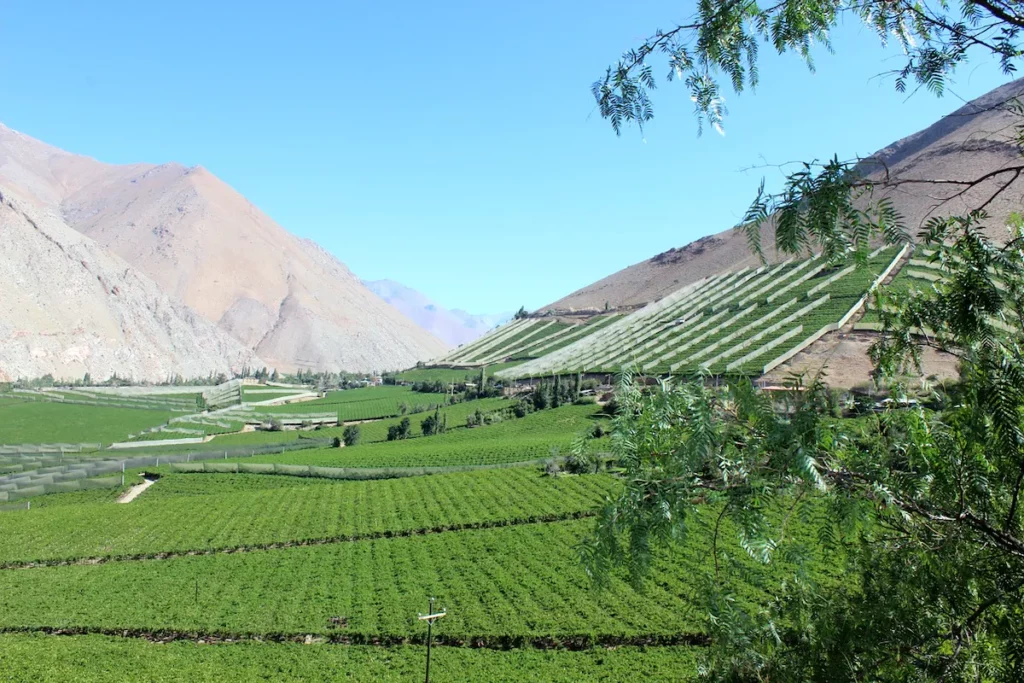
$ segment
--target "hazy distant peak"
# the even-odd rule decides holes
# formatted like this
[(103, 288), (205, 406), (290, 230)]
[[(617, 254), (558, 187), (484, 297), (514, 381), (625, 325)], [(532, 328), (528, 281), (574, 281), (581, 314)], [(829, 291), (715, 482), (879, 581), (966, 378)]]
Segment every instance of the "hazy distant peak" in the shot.
[(497, 325), (512, 318), (512, 313), (484, 314), (471, 314), (459, 309), (449, 310), (433, 301), (419, 291), (392, 280), (384, 279), (372, 281), (363, 281), (368, 288), (426, 330), (444, 341), (452, 347), (467, 343), (479, 337)]

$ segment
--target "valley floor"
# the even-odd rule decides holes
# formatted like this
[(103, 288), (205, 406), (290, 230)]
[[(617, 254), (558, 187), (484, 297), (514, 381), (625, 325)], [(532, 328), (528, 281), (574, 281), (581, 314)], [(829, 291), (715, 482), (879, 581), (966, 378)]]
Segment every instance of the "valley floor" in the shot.
[[(422, 436), (418, 427), (429, 412), (412, 415), (412, 438), (387, 442), (387, 428), (401, 423), (402, 416), (362, 425), (361, 444), (250, 456), (236, 462), (280, 469), (276, 474), (235, 473), (236, 460), (147, 468), (158, 480), (127, 506), (114, 501), (139, 480), (139, 471), (127, 471), (124, 487), (50, 494), (32, 499), (31, 510), (0, 512), (0, 667), (7, 681), (408, 680), (423, 674), (426, 628), (417, 618), (432, 596), (449, 614), (434, 627), (433, 681), (566, 681), (685, 680), (693, 676), (706, 639), (697, 578), (711, 570), (706, 545), (717, 511), (709, 508), (696, 517), (690, 539), (657, 559), (657, 579), (639, 592), (620, 574), (606, 590), (596, 591), (580, 566), (577, 545), (591, 528), (595, 509), (621, 485), (612, 472), (551, 476), (537, 460), (564, 454), (577, 436), (590, 434), (586, 447), (597, 454), (610, 448), (608, 437), (594, 438), (594, 425), (607, 421), (596, 405), (569, 405), (514, 418), (507, 399), (486, 399), (438, 408), (450, 427), (443, 435)], [(332, 395), (326, 401), (357, 416), (386, 417), (399, 393), (387, 391)], [(295, 432), (242, 434), (217, 438), (240, 444), (297, 439)], [(279, 473), (309, 471), (308, 465), (342, 468), (344, 480)], [(740, 553), (728, 566), (740, 576), (769, 575)], [(742, 582), (737, 600), (758, 600), (761, 588)], [(430, 395), (408, 397), (410, 405), (427, 404)], [(469, 428), (480, 411), (485, 425)], [(45, 432), (26, 430), (26, 436), (45, 438)], [(103, 428), (116, 432), (117, 419)]]

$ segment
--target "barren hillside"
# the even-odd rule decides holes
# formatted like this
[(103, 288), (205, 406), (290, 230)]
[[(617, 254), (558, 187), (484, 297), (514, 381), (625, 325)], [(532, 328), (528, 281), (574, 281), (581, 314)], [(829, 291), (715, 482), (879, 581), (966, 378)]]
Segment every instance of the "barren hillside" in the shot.
[(0, 186), (19, 187), (75, 229), (138, 268), (162, 288), (256, 352), (268, 365), (282, 369), (372, 370), (406, 367), (444, 352), (445, 344), (420, 328), (372, 293), (341, 263), (314, 244), (288, 233), (226, 184), (201, 167), (187, 168), (177, 164), (112, 166), (59, 150), (0, 126)]
[[(961, 214), (970, 208), (982, 205), (1001, 188), (1006, 188), (988, 205), (990, 234), (1003, 236), (1007, 214), (1024, 208), (1024, 181), (1014, 172), (994, 173), (1008, 165), (1021, 163), (1015, 142), (1016, 128), (1024, 119), (1009, 110), (1008, 103), (1024, 93), (1024, 78), (998, 88), (964, 106), (925, 129), (879, 150), (862, 164), (863, 173), (878, 178), (887, 171), (900, 184), (886, 193), (905, 216), (908, 230), (913, 234), (931, 216)], [(719, 272), (754, 265), (756, 260), (749, 251), (743, 234), (731, 229), (704, 238), (623, 269), (546, 306), (540, 311), (596, 309), (637, 306), (661, 297), (682, 286)], [(996, 174), (988, 181), (962, 196), (963, 187), (953, 184), (939, 186), (906, 181), (926, 179), (957, 180), (980, 177), (987, 173)], [(778, 260), (773, 251), (766, 250), (769, 261)], [(771, 234), (766, 230), (765, 245), (771, 243)]]
[(103, 380), (114, 374), (138, 380), (161, 381), (176, 373), (188, 377), (231, 371), (262, 364), (254, 353), (183, 305), (162, 293), (157, 285), (116, 256), (110, 255), (92, 241), (65, 225), (59, 215), (5, 187), (0, 192), (0, 249), (4, 255), (0, 263), (0, 381), (51, 374), (59, 378), (80, 378), (86, 373)]

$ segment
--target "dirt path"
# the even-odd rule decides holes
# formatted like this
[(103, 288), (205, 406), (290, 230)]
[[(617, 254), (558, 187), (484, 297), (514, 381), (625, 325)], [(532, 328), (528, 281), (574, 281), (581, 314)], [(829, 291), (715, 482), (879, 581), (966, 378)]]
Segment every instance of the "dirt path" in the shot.
[(129, 503), (139, 496), (148, 488), (156, 482), (157, 478), (145, 478), (143, 483), (134, 486), (117, 499), (116, 503)]

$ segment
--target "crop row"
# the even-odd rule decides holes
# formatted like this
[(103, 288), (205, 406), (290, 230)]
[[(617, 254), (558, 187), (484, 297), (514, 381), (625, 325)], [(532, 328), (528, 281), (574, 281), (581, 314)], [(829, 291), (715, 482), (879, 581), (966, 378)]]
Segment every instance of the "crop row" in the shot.
[[(122, 562), (0, 571), (0, 628), (47, 627), (220, 632), (226, 634), (333, 634), (359, 640), (423, 637), (416, 616), (431, 595), (449, 612), (438, 634), (447, 642), (468, 642), (475, 638), (501, 638), (514, 644), (516, 638), (548, 637), (555, 641), (634, 636), (665, 636), (701, 632), (701, 613), (692, 602), (694, 578), (709, 568), (702, 538), (657, 562), (657, 579), (642, 595), (617, 576), (607, 591), (594, 591), (580, 565), (575, 546), (592, 525), (583, 521), (512, 527), (257, 552), (183, 557), (154, 562)], [(741, 601), (759, 595), (754, 587), (737, 585), (736, 595)], [(747, 571), (756, 572), (752, 561), (746, 561)], [(127, 601), (124, 596), (145, 596)]]
[(341, 482), (261, 475), (168, 474), (129, 506), (94, 503), (51, 505), (29, 511), (4, 513), (4, 533), (0, 539), (0, 563), (22, 562), (85, 557), (127, 556), (352, 536), (549, 516), (590, 510), (615, 485), (612, 479), (603, 475), (558, 478), (544, 477), (538, 468), (516, 468), (375, 481)]
[(482, 337), (455, 349), (439, 360), (445, 363), (463, 363), (480, 354), (489, 351), (506, 342), (509, 338), (535, 326), (540, 321), (530, 318), (525, 319), (516, 319), (498, 327)]
[[(153, 683), (233, 682), (267, 680), (295, 682), (334, 680), (340, 672), (353, 681), (407, 681), (422, 678), (426, 648), (412, 645), (395, 647), (311, 645), (296, 643), (240, 642), (213, 646), (186, 641), (168, 643), (100, 635), (72, 636), (9, 633), (0, 635), (0, 664), (9, 680), (54, 683), (69, 681), (149, 681)], [(612, 649), (598, 648), (582, 651), (548, 650), (494, 650), (459, 647), (437, 647), (432, 652), (431, 674), (438, 680), (483, 680), (499, 683), (519, 683), (526, 680), (568, 683), (641, 679), (649, 682), (686, 680), (695, 674), (698, 648), (683, 646), (651, 648), (625, 647)]]

